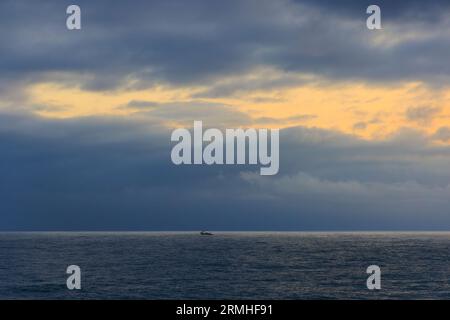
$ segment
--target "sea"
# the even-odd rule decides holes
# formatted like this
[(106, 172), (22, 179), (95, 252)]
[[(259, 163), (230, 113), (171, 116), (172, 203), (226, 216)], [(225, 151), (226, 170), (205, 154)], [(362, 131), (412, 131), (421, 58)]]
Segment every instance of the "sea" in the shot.
[[(43, 233), (0, 233), (0, 299), (261, 299), (280, 300), (309, 299), (450, 299), (450, 233), (342, 232), (337, 233), (313, 232), (216, 232), (211, 236), (202, 236), (197, 232), (47, 232)], [(69, 290), (66, 285), (67, 269), (71, 265), (78, 265), (81, 271), (81, 290)], [(367, 266), (379, 265), (381, 289), (369, 290), (367, 286)]]

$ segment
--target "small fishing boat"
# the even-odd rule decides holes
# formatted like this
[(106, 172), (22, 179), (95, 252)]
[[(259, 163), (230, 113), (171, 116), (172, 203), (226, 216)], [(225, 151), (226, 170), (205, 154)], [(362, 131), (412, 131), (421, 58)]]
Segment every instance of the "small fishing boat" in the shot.
[(213, 235), (213, 233), (205, 231), (201, 231), (200, 234), (200, 235), (205, 236), (209, 236)]

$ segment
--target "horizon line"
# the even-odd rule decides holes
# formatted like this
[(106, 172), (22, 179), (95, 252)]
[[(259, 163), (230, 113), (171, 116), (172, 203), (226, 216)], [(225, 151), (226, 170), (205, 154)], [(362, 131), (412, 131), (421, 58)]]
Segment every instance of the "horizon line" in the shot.
[(450, 230), (378, 230), (228, 230), (200, 229), (198, 230), (0, 230), (0, 233), (198, 233), (202, 231), (207, 231), (221, 233), (450, 233)]

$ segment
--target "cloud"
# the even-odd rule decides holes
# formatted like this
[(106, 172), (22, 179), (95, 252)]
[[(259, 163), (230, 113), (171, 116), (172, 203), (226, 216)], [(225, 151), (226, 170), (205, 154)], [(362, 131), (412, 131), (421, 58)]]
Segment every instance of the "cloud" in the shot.
[(260, 117), (253, 120), (254, 123), (257, 124), (261, 125), (268, 124), (276, 124), (285, 125), (302, 122), (306, 122), (313, 119), (317, 118), (317, 116), (312, 114), (305, 114), (301, 115), (296, 115), (282, 118), (264, 117)]
[(407, 201), (414, 198), (415, 196), (435, 198), (446, 197), (450, 195), (450, 185), (444, 186), (428, 187), (412, 181), (407, 181), (399, 183), (362, 182), (354, 180), (335, 181), (322, 179), (300, 172), (292, 176), (287, 175), (274, 180), (265, 180), (256, 174), (247, 172), (242, 174), (243, 179), (249, 183), (258, 185), (259, 190), (266, 190), (267, 194), (282, 196), (291, 195), (295, 196), (302, 195), (317, 196), (329, 200), (332, 196), (348, 202), (353, 202), (352, 197), (360, 197), (360, 199), (372, 200), (374, 204), (382, 199), (387, 197), (403, 201)]
[[(211, 87), (203, 92), (203, 97), (231, 94), (240, 91), (291, 86), (299, 81), (317, 81), (316, 77), (336, 81), (358, 80), (365, 81), (421, 81), (443, 85), (449, 85), (450, 67), (447, 62), (450, 51), (448, 16), (450, 5), (447, 1), (426, 4), (416, 1), (379, 1), (383, 15), (384, 30), (379, 32), (368, 31), (365, 25), (365, 10), (369, 2), (351, 1), (288, 1), (252, 0), (208, 1), (204, 0), (182, 1), (133, 1), (132, 5), (119, 1), (111, 5), (109, 1), (77, 1), (82, 8), (83, 26), (82, 31), (72, 32), (65, 29), (65, 9), (72, 2), (66, 1), (1, 1), (0, 8), (2, 51), (0, 88), (5, 91), (8, 83), (25, 84), (43, 79), (56, 81), (64, 78), (70, 84), (76, 76), (83, 88), (93, 90), (107, 90), (117, 88), (143, 88), (161, 83), (176, 85), (206, 85)], [(277, 70), (281, 76), (268, 80), (251, 79), (250, 75), (262, 69)], [(250, 76), (244, 81), (236, 84), (223, 82), (228, 76), (235, 79), (241, 76)], [(312, 78), (301, 79), (305, 74)]]
[(449, 142), (450, 140), (450, 127), (442, 127), (438, 129), (432, 137), (436, 140), (438, 140), (444, 142)]
[(190, 100), (188, 101), (178, 101), (163, 103), (157, 103), (142, 101), (132, 101), (126, 108), (138, 109), (136, 115), (147, 118), (160, 123), (181, 125), (186, 126), (192, 126), (194, 121), (201, 120), (210, 127), (219, 127), (221, 128), (233, 126), (250, 126), (253, 122), (252, 118), (246, 113), (240, 111), (235, 106), (198, 100)]
[(367, 123), (365, 122), (358, 122), (354, 124), (353, 127), (354, 130), (363, 130), (367, 128)]
[(153, 108), (159, 106), (160, 106), (161, 103), (159, 102), (153, 101), (135, 100), (131, 100), (125, 107), (125, 108), (129, 108), (144, 109), (144, 110)]
[(407, 109), (405, 114), (407, 119), (414, 122), (424, 125), (428, 124), (434, 120), (435, 116), (437, 116), (441, 111), (441, 109), (436, 107), (425, 106), (421, 106), (419, 107), (412, 107)]
[(244, 230), (272, 229), (282, 230), (369, 229), (449, 229), (450, 225), (448, 214), (450, 173), (448, 169), (450, 150), (447, 146), (433, 146), (427, 138), (414, 131), (404, 131), (384, 141), (367, 141), (327, 130), (298, 127), (281, 130), (280, 173), (273, 177), (258, 177), (256, 166), (174, 166), (170, 160), (170, 131), (146, 118), (139, 116), (127, 118), (85, 118), (65, 120), (51, 120), (19, 114), (0, 114), (0, 146), (2, 157), (0, 191), (3, 195), (0, 226), (2, 230), (180, 230), (214, 229)]
[[(282, 230), (367, 229), (449, 229), (449, 146), (431, 143), (449, 140), (448, 128), (442, 127), (429, 137), (419, 131), (403, 128), (384, 140), (367, 141), (335, 131), (297, 126), (281, 130), (280, 173), (274, 177), (259, 177), (254, 166), (173, 166), (170, 160), (170, 126), (191, 126), (193, 121), (203, 119), (205, 126), (218, 128), (272, 124), (297, 125), (317, 118), (314, 112), (285, 117), (252, 115), (239, 111), (239, 106), (232, 103), (212, 103), (210, 98), (242, 98), (259, 103), (275, 103), (285, 98), (278, 90), (308, 85), (323, 85), (345, 82), (357, 83), (425, 82), (424, 87), (449, 85), (450, 67), (447, 62), (450, 51), (449, 19), (450, 3), (446, 1), (378, 1), (382, 9), (383, 31), (368, 31), (365, 25), (367, 1), (295, 0), (239, 0), (145, 1), (121, 2), (80, 0), (84, 29), (74, 32), (65, 29), (66, 8), (71, 2), (7, 0), (0, 3), (1, 37), (0, 82), (0, 151), (0, 190), (2, 194), (0, 230), (111, 230), (278, 229)], [(99, 91), (144, 89), (162, 84), (170, 88), (188, 87), (196, 93), (191, 99), (183, 97), (171, 102), (126, 99), (118, 108), (133, 113), (124, 117), (92, 117), (52, 120), (26, 114), (28, 87), (41, 82), (54, 82), (61, 86)], [(424, 126), (439, 116), (440, 109), (433, 106), (410, 107), (403, 116), (408, 120)], [(361, 130), (389, 117), (355, 109), (355, 130)], [(32, 106), (34, 110), (50, 110), (44, 103)], [(361, 99), (352, 103), (377, 103), (377, 96), (370, 101)]]
[(255, 70), (244, 75), (240, 74), (236, 76), (231, 76), (220, 79), (214, 82), (206, 89), (193, 95), (193, 97), (200, 98), (215, 98), (235, 96), (255, 91), (260, 91), (264, 92), (271, 91), (283, 88), (289, 88), (303, 85), (304, 84), (317, 84), (325, 81), (312, 75), (283, 73), (276, 69), (270, 68), (264, 68), (266, 69)]
[(194, 121), (201, 120), (210, 127), (217, 127), (224, 128), (236, 126), (254, 126), (275, 125), (286, 126), (309, 121), (318, 117), (313, 114), (302, 114), (285, 117), (276, 118), (272, 117), (252, 117), (248, 114), (239, 110), (236, 106), (218, 103), (208, 102), (201, 100), (177, 101), (164, 103), (151, 101), (132, 100), (126, 105), (118, 108), (129, 110), (134, 110), (137, 115), (145, 116), (162, 123), (175, 123), (178, 125), (191, 126)]

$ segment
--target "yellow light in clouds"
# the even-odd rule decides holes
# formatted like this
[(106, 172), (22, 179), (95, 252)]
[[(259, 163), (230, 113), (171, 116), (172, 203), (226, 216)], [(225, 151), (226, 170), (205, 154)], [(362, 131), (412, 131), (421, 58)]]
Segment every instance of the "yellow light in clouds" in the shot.
[[(450, 111), (450, 90), (433, 90), (419, 83), (410, 83), (389, 86), (353, 84), (321, 85), (309, 85), (287, 89), (270, 94), (262, 91), (240, 96), (240, 100), (236, 98), (222, 99), (222, 103), (239, 104), (241, 110), (256, 118), (268, 118), (285, 119), (285, 123), (276, 122), (273, 126), (283, 127), (294, 125), (288, 119), (304, 115), (315, 115), (316, 117), (303, 120), (299, 117), (296, 124), (337, 130), (367, 138), (383, 137), (392, 133), (402, 127), (418, 128), (430, 133), (440, 126), (450, 125), (449, 119)], [(413, 107), (430, 107), (441, 108), (441, 113), (425, 125), (411, 121), (406, 118), (407, 109)], [(258, 95), (262, 98), (260, 103), (253, 103)]]
[(66, 118), (92, 116), (113, 115), (126, 116), (139, 110), (125, 107), (131, 101), (145, 101), (162, 103), (187, 99), (190, 95), (191, 91), (187, 89), (170, 89), (162, 87), (158, 87), (147, 90), (132, 91), (128, 90), (124, 91), (87, 91), (76, 88), (61, 86), (51, 83), (43, 83), (32, 86), (29, 90), (30, 99), (34, 105), (43, 106), (36, 111), (39, 116), (55, 118)]
[[(449, 125), (450, 105), (450, 91), (430, 89), (419, 83), (409, 83), (401, 85), (368, 85), (349, 83), (333, 85), (305, 85), (293, 88), (279, 89), (271, 91), (254, 91), (229, 97), (202, 99), (202, 102), (211, 102), (233, 106), (236, 111), (242, 112), (254, 119), (254, 127), (283, 127), (299, 125), (337, 130), (367, 138), (383, 137), (396, 131), (401, 127), (415, 127), (431, 133), (439, 127)], [(146, 90), (130, 91), (92, 92), (45, 83), (36, 85), (30, 88), (30, 96), (33, 104), (48, 106), (36, 112), (43, 117), (65, 118), (87, 116), (115, 115), (124, 117), (140, 110), (131, 108), (123, 108), (131, 101), (151, 101), (161, 103), (188, 101), (197, 101), (191, 95), (200, 91), (200, 88), (171, 88), (159, 87)], [(431, 106), (441, 109), (441, 113), (425, 125), (408, 120), (404, 114), (409, 107)]]

